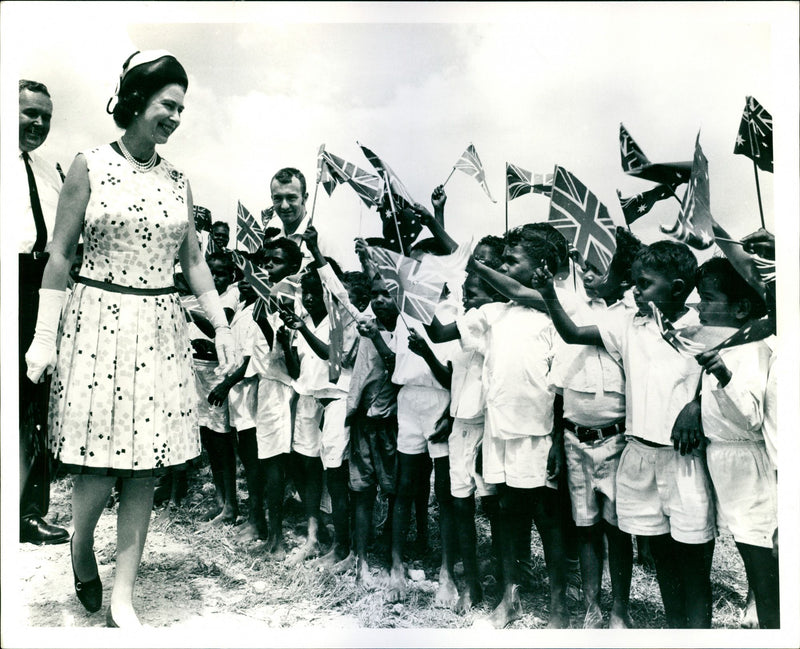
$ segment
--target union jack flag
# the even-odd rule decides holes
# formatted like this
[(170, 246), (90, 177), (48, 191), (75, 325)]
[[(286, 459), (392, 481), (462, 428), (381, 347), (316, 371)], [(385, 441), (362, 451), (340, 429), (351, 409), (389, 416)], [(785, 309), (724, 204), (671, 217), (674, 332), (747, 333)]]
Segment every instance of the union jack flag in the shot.
[(337, 382), (341, 374), (344, 352), (343, 348), (344, 344), (344, 331), (340, 308), (336, 303), (335, 297), (327, 287), (323, 284), (323, 297), (329, 320), (329, 380), (333, 383)]
[(218, 247), (214, 239), (210, 235), (209, 233), (206, 240), (206, 253), (205, 253), (207, 257), (225, 250), (219, 247)]
[(548, 223), (560, 231), (586, 262), (591, 264), (601, 272), (606, 272), (616, 247), (615, 226), (606, 208), (591, 191), (572, 174), (560, 166), (555, 166), (554, 181)]
[(626, 223), (629, 225), (642, 216), (649, 212), (658, 201), (668, 198), (673, 195), (673, 188), (667, 185), (658, 185), (657, 187), (628, 198), (622, 198), (621, 192), (617, 190), (618, 197)]
[(745, 155), (753, 160), (760, 169), (773, 173), (773, 133), (772, 116), (751, 96), (747, 96), (742, 118), (733, 153)]
[(396, 205), (400, 209), (407, 207), (413, 207), (416, 202), (412, 197), (404, 185), (390, 167), (384, 162), (370, 149), (358, 143), (364, 154), (375, 169), (388, 185), (388, 188), (384, 187), (384, 196), (387, 192), (387, 188), (391, 193), (392, 197)]
[(256, 252), (263, 242), (264, 236), (262, 228), (248, 210), (243, 206), (241, 202), (237, 202), (237, 242), (241, 242), (250, 252)]
[(514, 164), (506, 163), (507, 196), (508, 200), (512, 200), (522, 195), (529, 193), (537, 193), (549, 196), (552, 194), (553, 174), (534, 174)]
[(672, 323), (665, 317), (653, 302), (649, 302), (653, 317), (663, 339), (682, 355), (694, 357), (698, 354), (704, 352), (706, 349), (705, 345), (692, 340), (691, 336), (703, 328), (701, 327), (689, 327), (681, 329), (676, 329)]
[(380, 247), (369, 247), (368, 251), (389, 293), (395, 301), (400, 311), (425, 324), (430, 324), (443, 291), (445, 282), (439, 273), (423, 268), (420, 262)]
[(196, 231), (210, 231), (211, 227), (211, 212), (208, 208), (198, 205), (193, 205), (193, 212), (195, 227)]
[(262, 224), (266, 227), (269, 222), (272, 218), (274, 214), (274, 206), (270, 206), (260, 211), (261, 213)]
[(346, 182), (351, 186), (367, 207), (376, 207), (381, 201), (383, 190), (381, 179), (377, 176), (365, 171), (353, 164), (322, 149), (319, 156), (320, 174), (320, 181), (328, 195), (331, 196), (337, 184)]
[(712, 225), (713, 221), (710, 211), (710, 201), (708, 163), (700, 145), (698, 132), (690, 181), (683, 199), (678, 218), (674, 226), (670, 227), (660, 226), (661, 231), (697, 249), (705, 249), (714, 244), (714, 238)]
[(246, 280), (252, 287), (257, 296), (267, 301), (271, 296), (271, 287), (268, 274), (264, 271), (254, 265), (250, 260), (246, 258), (238, 251), (231, 251), (231, 257), (235, 264), (242, 272)]
[(455, 169), (459, 170), (476, 179), (492, 202), (497, 202), (493, 198), (487, 185), (485, 173), (481, 161), (474, 146), (471, 142), (465, 151), (461, 156), (454, 166)]

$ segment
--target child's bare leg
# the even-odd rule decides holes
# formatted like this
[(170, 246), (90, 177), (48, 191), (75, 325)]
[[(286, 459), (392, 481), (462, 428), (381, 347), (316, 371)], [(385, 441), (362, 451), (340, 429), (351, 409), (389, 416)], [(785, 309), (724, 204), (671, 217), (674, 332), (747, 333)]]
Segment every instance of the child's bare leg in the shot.
[(439, 585), (435, 598), (435, 605), (449, 608), (455, 605), (458, 597), (458, 593), (454, 578), (454, 559), (456, 543), (454, 521), (454, 509), (449, 472), (449, 456), (434, 458), (435, 477), (434, 488), (439, 510), (439, 523), (442, 553), (442, 561), (439, 576)]
[(779, 564), (778, 559), (773, 557), (771, 549), (740, 543), (736, 543), (743, 559), (749, 582), (755, 597), (755, 604), (758, 616), (758, 627), (764, 629), (780, 629)]
[(416, 481), (416, 489), (413, 502), (416, 527), (416, 538), (414, 543), (413, 550), (419, 556), (426, 554), (429, 548), (428, 523), (428, 515), (430, 495), (430, 479), (433, 465), (426, 452), (419, 460), (419, 465), (416, 470), (418, 474)]
[(267, 506), (269, 517), (269, 525), (267, 541), (267, 551), (280, 560), (285, 556), (286, 548), (283, 536), (283, 507), (285, 487), (285, 464), (289, 456), (284, 454), (260, 460), (263, 468), (266, 486), (267, 500)]
[(215, 496), (217, 503), (221, 507), (221, 511), (210, 521), (208, 525), (232, 524), (238, 515), (238, 504), (236, 495), (235, 472), (236, 468), (235, 459), (235, 454), (232, 437), (226, 433), (218, 433), (205, 427), (201, 427), (201, 440), (208, 453), (215, 489)]
[[(331, 498), (332, 516), (335, 536), (333, 544), (329, 552), (318, 560), (318, 565), (332, 568), (350, 556), (349, 504), (349, 470), (346, 462), (338, 467), (325, 469), (328, 491)], [(338, 566), (342, 569), (346, 566)]]
[(258, 456), (256, 429), (252, 428), (237, 432), (238, 450), (245, 472), (248, 490), (248, 504), (249, 508), (248, 521), (237, 535), (237, 541), (244, 542), (267, 538), (267, 524), (264, 509), (264, 483), (261, 465)]
[(376, 494), (376, 487), (372, 486), (363, 491), (352, 493), (355, 507), (354, 536), (354, 542), (356, 557), (356, 583), (366, 588), (372, 587), (373, 583), (367, 558), (367, 552), (371, 525)]
[(580, 568), (580, 560), (578, 530), (572, 515), (571, 497), (566, 476), (566, 470), (561, 475), (558, 483), (559, 507), (566, 560), (567, 579), (566, 592), (568, 598), (577, 602), (580, 601), (582, 586), (582, 572)]
[(502, 582), (502, 560), (499, 539), (498, 524), (499, 496), (495, 495), (481, 496), (481, 508), (488, 519), (490, 524), (491, 541), (495, 575), (499, 583)]
[(608, 543), (609, 568), (611, 580), (611, 586), (613, 603), (609, 621), (609, 628), (615, 629), (624, 628), (632, 628), (633, 624), (628, 611), (632, 570), (632, 539), (630, 535), (622, 531), (617, 527), (605, 522), (605, 527)]
[(751, 586), (749, 586), (744, 609), (742, 613), (742, 618), (740, 624), (740, 628), (753, 629), (759, 629), (759, 624), (755, 596)]
[(688, 628), (711, 628), (713, 604), (710, 577), (712, 560), (715, 541), (713, 540), (703, 544), (687, 544), (679, 543), (679, 554), (682, 560), (679, 564), (682, 574), (685, 592), (687, 624)]
[(500, 494), (497, 521), (498, 536), (503, 574), (504, 589), (502, 598), (499, 604), (489, 616), (489, 621), (495, 628), (502, 629), (523, 615), (519, 593), (519, 564), (518, 560), (519, 550), (516, 546), (525, 535), (520, 532), (521, 519), (529, 520), (518, 507), (518, 500), (515, 496), (515, 489), (503, 485), (499, 485)]
[(669, 534), (648, 537), (650, 550), (654, 560), (656, 572), (665, 612), (666, 621), (668, 628), (687, 628), (686, 601), (681, 573), (678, 565), (683, 559), (678, 552), (678, 546)]
[(456, 613), (464, 614), (481, 601), (483, 597), (477, 561), (477, 538), (475, 524), (475, 503), (474, 494), (464, 498), (453, 498), (456, 535), (464, 569), (465, 587), (461, 591), (454, 609)]
[(530, 490), (533, 509), (533, 518), (542, 541), (550, 588), (550, 619), (546, 628), (569, 628), (569, 614), (566, 599), (567, 573), (567, 560), (563, 532), (558, 492), (547, 487), (541, 487)]
[(579, 546), (580, 565), (584, 600), (586, 611), (583, 628), (588, 629), (598, 629), (603, 627), (603, 617), (600, 607), (600, 591), (603, 567), (603, 533), (601, 523), (590, 526), (581, 526), (577, 527)]
[(655, 562), (650, 547), (650, 538), (643, 536), (636, 536), (637, 556), (637, 563), (643, 566), (644, 569), (649, 570), (655, 570)]
[(387, 601), (392, 602), (400, 601), (405, 598), (407, 587), (403, 557), (406, 539), (408, 531), (411, 507), (414, 501), (414, 495), (419, 491), (419, 484), (421, 461), (419, 455), (409, 455), (398, 451), (397, 492), (394, 502), (392, 525), (391, 563), (390, 577), (386, 595)]
[(304, 509), (308, 522), (308, 530), (306, 542), (297, 548), (286, 560), (287, 566), (294, 566), (308, 558), (315, 556), (319, 553), (318, 531), (319, 525), (319, 511), (322, 489), (323, 466), (319, 457), (309, 457), (293, 452), (292, 454), (301, 484), (299, 489)]

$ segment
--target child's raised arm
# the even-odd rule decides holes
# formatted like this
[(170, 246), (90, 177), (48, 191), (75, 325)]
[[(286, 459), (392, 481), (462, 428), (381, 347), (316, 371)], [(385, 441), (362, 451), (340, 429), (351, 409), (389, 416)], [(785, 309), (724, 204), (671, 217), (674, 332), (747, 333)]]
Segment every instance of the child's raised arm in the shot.
[(442, 324), (438, 319), (438, 317), (434, 315), (432, 322), (425, 326), (426, 332), (433, 343), (439, 343), (447, 342), (461, 338), (460, 333), (455, 322), (446, 324)]
[(544, 299), (545, 304), (555, 327), (562, 339), (569, 344), (579, 344), (605, 347), (598, 327), (594, 325), (584, 326), (577, 326), (564, 310), (557, 296), (553, 283), (553, 275), (543, 266), (534, 271), (533, 276), (534, 287), (538, 289)]
[(323, 360), (328, 361), (330, 352), (329, 345), (320, 340), (315, 334), (311, 332), (304, 320), (292, 312), (282, 310), (278, 313), (287, 328), (300, 332), (316, 355)]
[(425, 207), (418, 203), (414, 205), (414, 210), (420, 218), (420, 222), (429, 229), (434, 238), (451, 254), (457, 250), (458, 244), (445, 230), (443, 224), (444, 205), (446, 201), (446, 195), (442, 186), (438, 186), (434, 191), (431, 198), (434, 208), (436, 212), (436, 216), (432, 215)]
[(525, 286), (516, 280), (491, 268), (471, 257), (468, 263), (468, 270), (474, 272), (501, 294), (523, 306), (530, 307), (546, 313), (547, 309), (543, 297), (539, 291)]

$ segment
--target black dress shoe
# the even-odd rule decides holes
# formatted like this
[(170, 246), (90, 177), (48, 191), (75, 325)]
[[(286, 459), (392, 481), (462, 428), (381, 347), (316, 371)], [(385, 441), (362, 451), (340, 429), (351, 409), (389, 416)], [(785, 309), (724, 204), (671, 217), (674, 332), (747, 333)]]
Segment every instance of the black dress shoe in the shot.
[(66, 543), (69, 539), (69, 535), (66, 529), (51, 525), (38, 516), (34, 516), (20, 519), (20, 542), (26, 542), (38, 545), (48, 545)]
[(70, 539), (70, 550), (74, 581), (75, 591), (78, 598), (84, 607), (91, 613), (97, 612), (102, 606), (103, 589), (99, 574), (93, 579), (84, 582), (80, 581), (76, 573), (72, 556), (72, 539)]

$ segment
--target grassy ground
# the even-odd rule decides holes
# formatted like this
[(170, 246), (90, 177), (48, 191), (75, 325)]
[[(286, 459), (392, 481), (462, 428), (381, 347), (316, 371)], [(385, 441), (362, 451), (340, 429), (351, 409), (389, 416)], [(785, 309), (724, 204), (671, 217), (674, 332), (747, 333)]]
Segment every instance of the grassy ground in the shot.
[[(214, 501), (209, 469), (206, 465), (190, 473), (189, 493), (180, 506), (156, 509), (137, 583), (137, 607), (144, 622), (155, 627), (187, 624), (198, 616), (229, 615), (273, 628), (421, 628), (444, 629), (466, 628), (480, 622), (499, 601), (500, 591), (492, 574), (488, 522), (478, 515), (479, 558), (484, 570), (485, 601), (464, 617), (433, 605), (438, 571), (438, 537), (435, 504), (429, 508), (430, 550), (415, 553), (413, 542), (409, 543), (409, 568), (424, 571), (425, 578), (410, 582), (409, 596), (401, 605), (384, 602), (381, 588), (368, 592), (356, 586), (353, 571), (337, 576), (302, 565), (291, 569), (269, 558), (258, 543), (241, 546), (234, 544), (235, 526), (204, 527)], [(45, 582), (39, 576), (22, 583), (31, 626), (102, 626), (101, 615), (87, 616), (71, 591), (68, 550), (52, 550), (52, 561), (38, 548), (26, 547), (41, 563)], [(738, 628), (747, 588), (743, 566), (731, 538), (722, 536), (717, 542), (712, 573), (714, 601), (713, 624), (715, 628)], [(532, 534), (533, 579), (522, 592), (524, 616), (511, 626), (516, 629), (542, 628), (548, 619), (547, 578), (538, 534)], [(631, 615), (638, 628), (662, 628), (664, 620), (655, 574), (636, 564), (631, 589)], [(105, 511), (97, 528), (96, 547), (100, 573), (106, 588), (106, 603), (114, 566), (116, 508)], [(57, 479), (52, 488), (51, 519), (68, 527), (71, 519), (69, 499), (72, 479), (68, 476)], [(288, 501), (285, 528), (290, 549), (301, 541), (303, 520), (299, 503)], [(386, 573), (388, 550), (378, 537), (373, 544), (371, 561), (379, 578)], [(572, 628), (581, 628), (584, 608), (577, 600), (571, 600)], [(247, 512), (245, 481), (239, 476), (240, 512)], [(603, 586), (603, 605), (606, 612), (610, 604), (608, 577)], [(378, 504), (376, 519), (386, 510)], [(460, 563), (455, 573), (460, 578)]]

